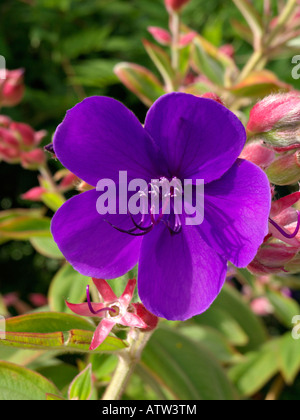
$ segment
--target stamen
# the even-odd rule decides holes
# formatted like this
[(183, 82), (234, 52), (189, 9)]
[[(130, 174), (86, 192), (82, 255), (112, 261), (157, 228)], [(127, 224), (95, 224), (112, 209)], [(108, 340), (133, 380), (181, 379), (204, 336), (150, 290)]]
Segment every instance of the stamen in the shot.
[(285, 237), (289, 239), (292, 239), (296, 237), (300, 229), (300, 215), (299, 211), (297, 211), (297, 215), (298, 219), (297, 225), (294, 233), (290, 234), (289, 234), (283, 229), (274, 221), (270, 218), (269, 217), (269, 222)]
[(90, 301), (89, 285), (87, 285), (86, 290), (87, 297), (87, 301), (89, 309), (92, 314), (97, 315), (102, 312), (105, 311), (109, 311), (116, 312), (116, 310), (112, 308), (109, 307), (103, 308), (97, 311), (94, 310), (92, 306), (91, 299)]

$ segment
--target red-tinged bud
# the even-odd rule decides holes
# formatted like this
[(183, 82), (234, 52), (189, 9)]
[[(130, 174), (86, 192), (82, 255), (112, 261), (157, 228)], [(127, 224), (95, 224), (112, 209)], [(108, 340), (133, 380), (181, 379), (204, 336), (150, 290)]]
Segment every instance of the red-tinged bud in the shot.
[(12, 121), (9, 117), (4, 115), (0, 115), (0, 127), (8, 128), (10, 125)]
[(0, 106), (11, 107), (17, 105), (21, 101), (23, 97), (25, 88), (24, 85), (24, 69), (17, 69), (19, 70), (6, 71), (6, 79), (0, 81)]
[(81, 192), (83, 192), (90, 191), (90, 190), (94, 189), (94, 187), (84, 181), (83, 181), (77, 186), (77, 190)]
[(234, 47), (230, 44), (226, 44), (222, 46), (219, 49), (220, 52), (231, 58), (234, 58), (235, 52)]
[(35, 149), (28, 152), (25, 152), (21, 154), (21, 163), (24, 168), (27, 169), (31, 170), (35, 170), (44, 165), (46, 160), (45, 155), (42, 149)]
[(159, 318), (148, 311), (142, 303), (132, 303), (131, 306), (134, 307), (135, 313), (138, 316), (143, 320), (148, 327), (147, 329), (143, 329), (143, 331), (150, 331), (154, 330), (157, 326), (159, 321)]
[(60, 181), (59, 188), (60, 192), (65, 192), (72, 189), (79, 183), (79, 178), (74, 174), (67, 170), (64, 169), (59, 171), (55, 174), (54, 179), (56, 182)]
[(19, 140), (21, 144), (22, 144), (26, 147), (30, 147), (34, 145), (35, 143), (35, 134), (34, 130), (28, 125), (23, 123), (12, 122), (10, 126), (10, 129), (15, 135)]
[[(266, 133), (272, 131), (270, 139), (266, 138), (266, 141), (272, 145), (279, 147), (291, 146), (291, 140), (290, 135), (286, 141), (276, 141), (275, 133), (276, 129), (282, 132), (292, 130), (299, 128), (300, 122), (300, 94), (297, 92), (291, 92), (291, 93), (271, 95), (256, 104), (251, 111), (249, 121), (247, 126), (247, 130), (250, 136), (251, 135)], [(265, 141), (265, 136), (261, 138)], [(274, 141), (271, 137), (275, 137)]]
[(224, 104), (222, 100), (219, 96), (212, 92), (208, 92), (200, 96), (203, 98), (210, 99), (211, 99), (219, 103), (224, 106)]
[(282, 186), (287, 185), (291, 185), (297, 183), (300, 179), (300, 150), (295, 153), (290, 153), (280, 157), (273, 162), (266, 170), (267, 175), (271, 183)]
[(157, 27), (148, 27), (148, 30), (155, 40), (162, 45), (163, 45), (167, 46), (171, 44), (172, 39), (171, 35), (167, 30)]
[(10, 147), (6, 147), (0, 144), (0, 161), (2, 160), (10, 164), (14, 164), (19, 163), (20, 157), (20, 152), (18, 149)]
[(180, 47), (184, 47), (191, 44), (194, 39), (197, 35), (197, 33), (195, 32), (190, 32), (186, 34), (180, 36), (179, 45)]
[(285, 271), (285, 267), (297, 254), (299, 247), (289, 246), (283, 243), (264, 243), (259, 249), (257, 254), (255, 258), (248, 266), (248, 270), (254, 274), (261, 275), (268, 274), (281, 273)]
[(274, 151), (263, 146), (263, 142), (261, 141), (253, 141), (255, 142), (248, 143), (244, 148), (240, 156), (240, 158), (245, 159), (255, 164), (263, 169), (264, 169), (271, 165), (271, 164), (275, 159), (275, 153)]
[(34, 187), (27, 192), (20, 196), (24, 200), (36, 202), (42, 201), (42, 195), (48, 191), (45, 188), (41, 187)]
[(265, 316), (273, 313), (273, 308), (269, 301), (266, 297), (261, 297), (253, 300), (250, 304), (252, 311), (257, 315), (261, 316)]
[(165, 0), (165, 5), (168, 11), (174, 11), (176, 12), (181, 11), (179, 10), (191, 0)]
[(40, 307), (44, 306), (48, 304), (48, 300), (46, 296), (42, 294), (38, 293), (33, 293), (29, 295), (29, 299), (32, 304), (36, 307)]

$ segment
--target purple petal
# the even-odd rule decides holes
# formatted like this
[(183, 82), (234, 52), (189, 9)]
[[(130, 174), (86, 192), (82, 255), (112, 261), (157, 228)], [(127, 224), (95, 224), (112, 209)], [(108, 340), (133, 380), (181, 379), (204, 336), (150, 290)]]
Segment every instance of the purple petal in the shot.
[(225, 280), (227, 264), (214, 250), (207, 246), (200, 236), (198, 229), (193, 226), (184, 226), (182, 232), (177, 235), (172, 235), (164, 224), (160, 223), (152, 232), (145, 237), (142, 245), (139, 266), (139, 275), (138, 279), (139, 295), (143, 303), (148, 310), (157, 316), (172, 320), (185, 320), (203, 312), (210, 306), (219, 293)]
[[(76, 304), (72, 304), (72, 303), (66, 301), (66, 304), (71, 311), (76, 314), (81, 316), (90, 317), (94, 317), (95, 315), (91, 312), (87, 303)], [(101, 303), (94, 303), (92, 304), (94, 311), (98, 311), (104, 308), (104, 305)], [(103, 312), (98, 314), (97, 317), (101, 317), (105, 315), (106, 313), (104, 310)]]
[(71, 263), (74, 268), (82, 274), (90, 277), (111, 279), (119, 277), (123, 275), (134, 267), (137, 263), (142, 239), (134, 237), (124, 233), (121, 233), (112, 227), (106, 220), (123, 229), (128, 229), (132, 226), (132, 222), (129, 216), (125, 215), (112, 215), (100, 216), (97, 212), (96, 207), (96, 203), (99, 193), (93, 190), (87, 192), (74, 197), (66, 202), (56, 213), (52, 220), (51, 230), (55, 241), (66, 259)]
[(103, 319), (98, 326), (93, 336), (93, 338), (89, 350), (94, 350), (100, 346), (107, 337), (111, 331), (115, 324), (115, 322), (110, 319)]
[(54, 147), (56, 155), (63, 165), (80, 178), (94, 186), (103, 178), (109, 178), (118, 183), (119, 171), (128, 171), (128, 179), (141, 178), (147, 180), (157, 173), (156, 153), (154, 143), (147, 134), (138, 120), (123, 104), (111, 98), (101, 97), (92, 97), (86, 99), (67, 112), (66, 117), (55, 133), (54, 140)]
[(230, 168), (239, 155), (246, 141), (246, 135), (244, 127), (235, 115), (222, 105), (210, 99), (200, 98), (191, 95), (180, 93), (172, 93), (162, 97), (152, 106), (147, 115), (145, 128), (160, 147), (167, 163), (170, 175), (183, 179), (193, 178), (195, 174), (200, 175), (206, 183), (219, 178)]
[(270, 187), (269, 182), (264, 172), (259, 168), (250, 162), (239, 159), (227, 173), (219, 180), (205, 186), (205, 204), (204, 221), (198, 228), (202, 237), (208, 244), (225, 258), (238, 267), (246, 267), (253, 259), (268, 232), (268, 218), (270, 210), (271, 200)]

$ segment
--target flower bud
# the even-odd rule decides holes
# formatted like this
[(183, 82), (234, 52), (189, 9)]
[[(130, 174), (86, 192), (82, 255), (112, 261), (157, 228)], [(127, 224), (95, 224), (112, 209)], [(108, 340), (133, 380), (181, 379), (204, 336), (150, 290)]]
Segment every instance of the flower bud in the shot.
[(177, 12), (178, 11), (186, 4), (191, 0), (165, 0), (165, 5), (168, 11), (173, 11)]
[(297, 183), (300, 179), (300, 150), (295, 153), (291, 154), (286, 154), (282, 156), (277, 159), (270, 165), (266, 171), (268, 177), (270, 182), (276, 185), (291, 185)]
[(147, 329), (143, 329), (143, 331), (150, 331), (156, 328), (158, 324), (159, 318), (148, 311), (142, 303), (133, 303), (131, 304), (134, 308), (136, 316), (137, 315), (143, 320), (148, 327)]
[(41, 187), (34, 187), (22, 195), (21, 196), (22, 199), (25, 200), (30, 201), (37, 202), (42, 200), (42, 195), (48, 191), (45, 188)]
[(148, 30), (149, 32), (157, 42), (163, 45), (167, 46), (171, 44), (172, 39), (170, 34), (167, 30), (157, 27), (148, 27)]
[(24, 85), (24, 69), (17, 69), (19, 70), (6, 71), (6, 79), (0, 81), (0, 106), (11, 107), (16, 105), (22, 100), (24, 93), (25, 88)]
[(298, 251), (298, 247), (289, 246), (285, 244), (281, 243), (264, 243), (259, 249), (257, 254), (254, 260), (247, 267), (250, 272), (254, 274), (261, 275), (267, 274), (282, 273), (285, 269), (285, 265), (289, 263), (296, 255)]
[(291, 92), (291, 93), (271, 95), (267, 97), (255, 105), (251, 111), (247, 129), (249, 136), (259, 135), (259, 138), (269, 144), (274, 148), (280, 149), (277, 151), (284, 151), (295, 148), (300, 147), (300, 94), (297, 92)]
[(22, 153), (21, 158), (21, 163), (24, 169), (35, 170), (37, 169), (44, 164), (46, 160), (45, 155), (42, 149), (35, 149), (28, 152), (26, 152)]
[(201, 95), (202, 98), (211, 99), (221, 104), (221, 105), (225, 105), (224, 104), (221, 98), (216, 94), (212, 92), (208, 92)]
[(269, 301), (266, 297), (261, 297), (253, 300), (250, 304), (252, 311), (257, 315), (261, 316), (265, 316), (270, 314), (273, 312), (273, 308)]
[(254, 141), (256, 142), (247, 143), (242, 152), (240, 156), (240, 158), (245, 159), (255, 164), (263, 169), (267, 168), (275, 159), (275, 153), (274, 151), (263, 146), (263, 142), (261, 141)]

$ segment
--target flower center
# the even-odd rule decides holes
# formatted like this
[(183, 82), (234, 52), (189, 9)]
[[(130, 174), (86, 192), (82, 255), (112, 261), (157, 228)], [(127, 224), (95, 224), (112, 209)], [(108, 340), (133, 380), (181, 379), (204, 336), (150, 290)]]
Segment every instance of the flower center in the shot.
[[(133, 224), (133, 228), (125, 230), (111, 224), (118, 231), (134, 236), (143, 236), (152, 231), (154, 227), (161, 222), (165, 224), (172, 235), (179, 234), (182, 229), (180, 214), (182, 214), (182, 207), (183, 191), (181, 182), (178, 178), (174, 177), (170, 180), (164, 177), (163, 177), (158, 180), (153, 180), (148, 185), (148, 189), (145, 191), (140, 191), (140, 196), (143, 203), (145, 203), (141, 219), (139, 223), (136, 222), (131, 213), (130, 216)], [(150, 223), (146, 223), (146, 215), (150, 214)]]

